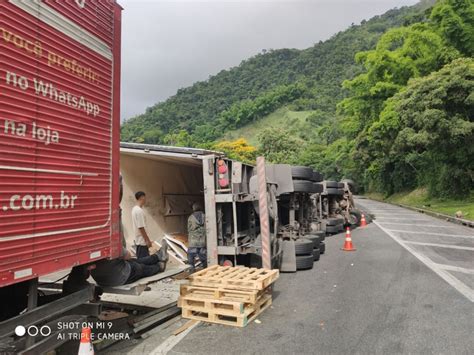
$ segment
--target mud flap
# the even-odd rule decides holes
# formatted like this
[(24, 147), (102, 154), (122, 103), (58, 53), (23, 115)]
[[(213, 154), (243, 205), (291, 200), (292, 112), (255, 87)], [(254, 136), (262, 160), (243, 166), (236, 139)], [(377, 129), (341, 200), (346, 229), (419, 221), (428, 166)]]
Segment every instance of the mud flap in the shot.
[(282, 260), (280, 272), (296, 272), (296, 264), (295, 245), (294, 241), (290, 240), (290, 241), (285, 240), (284, 239), (282, 248), (283, 250)]

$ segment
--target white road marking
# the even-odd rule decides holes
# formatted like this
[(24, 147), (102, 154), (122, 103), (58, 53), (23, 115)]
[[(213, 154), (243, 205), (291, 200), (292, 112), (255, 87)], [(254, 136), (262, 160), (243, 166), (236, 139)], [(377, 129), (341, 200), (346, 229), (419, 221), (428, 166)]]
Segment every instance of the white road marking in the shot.
[(474, 302), (474, 292), (471, 288), (460, 281), (447, 271), (437, 266), (438, 264), (435, 263), (427, 257), (417, 251), (411, 246), (407, 244), (401, 239), (385, 228), (381, 224), (374, 220), (374, 224), (380, 228), (388, 235), (400, 245), (411, 253), (418, 259), (449, 284), (468, 299), (469, 301)]
[(423, 221), (428, 222), (431, 220), (426, 218), (420, 219), (415, 218), (401, 217), (381, 217), (375, 217), (379, 220), (407, 220), (409, 219), (411, 221)]
[(467, 274), (471, 274), (474, 275), (474, 270), (472, 269), (470, 269), (459, 267), (449, 265), (441, 264), (435, 264), (440, 268), (449, 271), (453, 271)]
[(168, 353), (175, 346), (193, 329), (198, 325), (201, 323), (197, 322), (181, 333), (177, 335), (172, 335), (169, 337), (162, 343), (157, 347), (148, 354), (153, 355), (163, 355)]
[(404, 240), (403, 242), (409, 244), (419, 245), (424, 246), (430, 246), (444, 248), (456, 249), (463, 250), (469, 250), (474, 251), (474, 247), (469, 247), (453, 245), (446, 244), (430, 243), (421, 242), (411, 241)]
[(426, 227), (445, 228), (453, 228), (456, 226), (451, 226), (433, 225), (427, 225), (415, 223), (406, 223), (388, 222), (382, 222), (380, 223), (386, 224), (390, 224), (411, 226)]
[(474, 235), (470, 236), (471, 235), (458, 235), (442, 233), (429, 232), (411, 231), (400, 230), (392, 229), (386, 229), (392, 232), (406, 233), (411, 234), (419, 234), (430, 235), (447, 237), (462, 238), (473, 238), (474, 240)]
[[(398, 213), (392, 213), (388, 214), (384, 213), (384, 214), (379, 213), (375, 213), (373, 214), (377, 217), (384, 218), (384, 216), (402, 216), (404, 217), (409, 216), (413, 216), (413, 213), (406, 214)], [(424, 215), (419, 215), (422, 216)]]

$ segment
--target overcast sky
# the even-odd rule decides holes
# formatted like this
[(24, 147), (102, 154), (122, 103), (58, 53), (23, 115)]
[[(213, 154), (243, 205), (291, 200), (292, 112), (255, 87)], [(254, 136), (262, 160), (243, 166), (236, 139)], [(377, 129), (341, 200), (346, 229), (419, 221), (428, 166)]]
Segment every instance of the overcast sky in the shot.
[(181, 0), (117, 0), (124, 7), (122, 25), (122, 120), (144, 112), (146, 108), (175, 94), (178, 89), (206, 79), (222, 70), (238, 65), (242, 60), (254, 55), (263, 49), (294, 48), (306, 48), (321, 40), (327, 39), (337, 32), (345, 29), (353, 23), (358, 24), (363, 19), (367, 19), (395, 7), (415, 4), (417, 0), (244, 0), (237, 1), (219, 0), (212, 1)]

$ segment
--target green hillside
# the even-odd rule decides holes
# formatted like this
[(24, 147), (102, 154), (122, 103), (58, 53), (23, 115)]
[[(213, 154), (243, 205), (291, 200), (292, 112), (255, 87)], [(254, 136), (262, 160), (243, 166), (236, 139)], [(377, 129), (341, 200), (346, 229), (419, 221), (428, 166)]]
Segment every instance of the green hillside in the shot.
[(236, 140), (244, 136), (248, 143), (254, 146), (258, 146), (258, 134), (269, 127), (284, 129), (290, 132), (295, 136), (298, 136), (303, 133), (308, 129), (311, 129), (307, 119), (317, 111), (292, 111), (287, 107), (283, 107), (278, 109), (274, 112), (256, 121), (234, 130), (232, 130), (224, 134), (222, 138), (226, 140)]
[(429, 198), (463, 198), (474, 189), (474, 0), (440, 0), (422, 2), (415, 6), (395, 9), (337, 34), (328, 40), (305, 50), (284, 49), (259, 54), (243, 62), (237, 67), (219, 73), (208, 80), (178, 91), (176, 95), (150, 108), (143, 114), (127, 121), (122, 128), (122, 139), (139, 142), (208, 147), (224, 151), (231, 157), (252, 162), (257, 154), (264, 155), (270, 162), (308, 165), (335, 179), (349, 177), (358, 182), (361, 191), (379, 192), (387, 196), (420, 188), (426, 189)]
[[(391, 28), (418, 21), (424, 17), (424, 11), (429, 5), (429, 1), (413, 7), (406, 7), (395, 9), (338, 33), (328, 40), (317, 44), (305, 50), (287, 49), (264, 51), (244, 61), (238, 66), (227, 70), (223, 70), (206, 81), (196, 83), (190, 87), (181, 89), (172, 97), (147, 109), (142, 115), (128, 119), (122, 126), (122, 140), (151, 143), (176, 143), (176, 133), (183, 130), (192, 136), (192, 141), (196, 144), (208, 142), (220, 137), (222, 133), (256, 120), (291, 102), (300, 110), (311, 110), (316, 108), (329, 115), (334, 115), (336, 104), (344, 95), (340, 85), (343, 81), (360, 73), (364, 68), (355, 62), (355, 54), (374, 47), (381, 35)], [(228, 117), (232, 115), (234, 106), (244, 105), (264, 94), (272, 96), (274, 90), (287, 91), (276, 100), (271, 97), (267, 100), (270, 104), (260, 105), (261, 109), (237, 122), (229, 122)], [(287, 87), (298, 82), (297, 91)]]

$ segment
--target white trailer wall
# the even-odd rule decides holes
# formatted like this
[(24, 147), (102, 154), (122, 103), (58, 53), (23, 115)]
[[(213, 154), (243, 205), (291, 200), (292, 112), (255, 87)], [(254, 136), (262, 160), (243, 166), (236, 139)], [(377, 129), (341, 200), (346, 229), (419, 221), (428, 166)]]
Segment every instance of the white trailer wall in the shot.
[(191, 204), (196, 201), (203, 204), (203, 189), (202, 162), (199, 158), (187, 157), (174, 157), (155, 155), (145, 152), (135, 153), (122, 150), (120, 160), (121, 172), (123, 177), (124, 191), (121, 205), (122, 209), (122, 218), (128, 247), (133, 245), (134, 232), (132, 228), (131, 211), (135, 203), (134, 192), (145, 191), (147, 198), (147, 203), (145, 210), (147, 225), (147, 232), (151, 239), (160, 241), (165, 233), (178, 233), (187, 234), (187, 218), (191, 212)]

